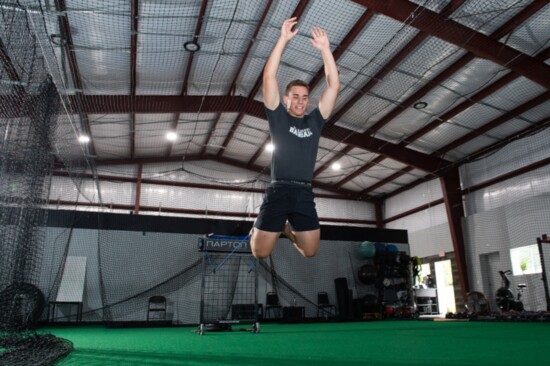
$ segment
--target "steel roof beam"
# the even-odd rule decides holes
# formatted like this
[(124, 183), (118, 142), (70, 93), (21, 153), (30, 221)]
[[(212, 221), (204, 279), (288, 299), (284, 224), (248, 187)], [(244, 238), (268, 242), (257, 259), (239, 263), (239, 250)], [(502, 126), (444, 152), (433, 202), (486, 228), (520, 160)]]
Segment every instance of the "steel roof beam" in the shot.
[[(105, 96), (91, 95), (84, 97), (83, 110), (88, 113), (101, 113), (110, 114), (135, 112), (136, 113), (159, 113), (159, 106), (162, 106), (162, 113), (195, 112), (200, 104), (202, 112), (241, 112), (262, 119), (266, 119), (263, 103), (243, 97), (213, 96), (204, 97), (198, 96), (137, 96), (131, 99), (126, 96)], [(433, 172), (450, 163), (449, 161), (418, 152), (374, 137), (357, 134), (353, 131), (333, 125), (324, 127), (322, 134), (324, 138), (348, 144), (354, 147), (384, 155), (388, 157), (406, 164), (414, 166), (427, 172)]]
[(90, 155), (95, 155), (95, 147), (87, 114), (82, 110), (83, 86), (77, 61), (74, 44), (72, 38), (71, 30), (69, 22), (65, 0), (55, 0), (56, 7), (59, 14), (58, 19), (61, 33), (64, 39), (64, 44), (71, 74), (75, 86), (77, 90), (73, 102), (75, 107), (75, 111), (79, 114), (82, 130), (90, 139), (88, 146)]
[(477, 31), (445, 17), (435, 12), (405, 0), (390, 0), (386, 1), (370, 0), (353, 0), (357, 3), (377, 12), (416, 28), (428, 34), (465, 49), (478, 57), (486, 59), (508, 68), (546, 88), (550, 88), (550, 66), (538, 60)]

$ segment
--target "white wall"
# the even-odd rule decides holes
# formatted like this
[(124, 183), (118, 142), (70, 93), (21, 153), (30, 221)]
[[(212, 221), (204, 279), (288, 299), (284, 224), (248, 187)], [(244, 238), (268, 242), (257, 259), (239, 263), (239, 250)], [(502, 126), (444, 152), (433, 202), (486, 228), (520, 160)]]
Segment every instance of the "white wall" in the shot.
[[(536, 238), (544, 234), (550, 234), (550, 164), (521, 175), (464, 195), (465, 217), (462, 222), (471, 290), (486, 291), (489, 285), (493, 287), (492, 291), (501, 285), (497, 270), (511, 269), (510, 249), (536, 243)], [(550, 157), (550, 128), (535, 135), (513, 142), (482, 159), (465, 164), (460, 167), (462, 189), (467, 191), (471, 187)], [(411, 254), (421, 257), (436, 255), (441, 251), (453, 251), (448, 222), (444, 203), (387, 223), (387, 228), (408, 230)], [(391, 217), (441, 198), (442, 194), (439, 179), (434, 179), (388, 199), (385, 203), (385, 218)], [(529, 310), (545, 310), (544, 289), (540, 280), (540, 274), (515, 276), (511, 278), (513, 291), (518, 283), (523, 282), (527, 284), (524, 301)], [(550, 270), (550, 247), (544, 246), (546, 265)], [(486, 262), (486, 255), (492, 255), (491, 269), (482, 269)], [(495, 294), (486, 294), (491, 298)]]
[(384, 217), (388, 218), (407, 211), (436, 200), (442, 198), (442, 194), (441, 185), (438, 179), (434, 179), (418, 185), (409, 190), (388, 198), (385, 202), (385, 208)]
[(435, 226), (413, 232), (409, 232), (409, 241), (412, 255), (421, 258), (435, 255), (441, 252), (452, 252), (454, 251), (451, 238), (450, 231), (448, 224), (441, 224)]
[[(500, 270), (507, 270), (511, 269), (510, 249), (529, 245), (536, 244), (536, 238), (544, 234), (550, 234), (550, 192), (518, 202), (514, 202), (488, 211), (477, 213), (466, 218), (464, 227), (467, 264), (469, 270), (471, 291), (480, 291), (486, 294), (493, 291), (501, 285), (496, 272)], [(546, 306), (541, 278), (541, 274), (511, 276), (511, 289), (514, 294), (518, 283), (526, 283), (527, 287), (525, 291), (525, 302), (527, 310), (546, 310)], [(483, 272), (483, 256), (489, 254), (495, 254), (499, 259), (491, 265), (491, 273)], [(546, 268), (550, 270), (550, 245), (543, 245)], [(492, 290), (488, 289), (490, 281), (494, 282)]]
[[(233, 212), (242, 213), (243, 217), (234, 217), (240, 221), (248, 215), (257, 214), (263, 199), (263, 191), (269, 183), (269, 177), (212, 161), (199, 161), (201, 162), (144, 164), (142, 178), (173, 182), (195, 183), (216, 186), (234, 186), (236, 190), (205, 189), (142, 183), (140, 205), (158, 208), (155, 212), (142, 210), (142, 214), (155, 215), (211, 217), (211, 211)], [(111, 181), (103, 180), (99, 181), (99, 193), (97, 184), (91, 179), (74, 179), (67, 177), (52, 177), (50, 199), (53, 203), (47, 208), (58, 208), (125, 213), (129, 210), (114, 209), (110, 206), (123, 205), (131, 207), (135, 205), (136, 183), (117, 181), (116, 177), (138, 178), (135, 166), (116, 166), (102, 166), (98, 168), (98, 174), (112, 176)], [(327, 218), (375, 221), (375, 205), (369, 202), (317, 197), (315, 200), (319, 218)], [(77, 207), (58, 207), (54, 202), (63, 201), (90, 203), (102, 203), (106, 206), (101, 209), (83, 206)], [(198, 210), (204, 214), (193, 215), (164, 212), (170, 209), (181, 209)], [(376, 225), (341, 223), (328, 221), (322, 222), (333, 225), (352, 225), (373, 227)], [(332, 194), (321, 190), (313, 190), (318, 193)], [(251, 189), (260, 190), (260, 193), (251, 192)], [(225, 220), (233, 217), (224, 217)]]
[[(546, 158), (550, 157), (550, 128), (538, 134), (512, 143), (485, 158), (460, 166), (460, 172), (463, 190)], [(473, 192), (466, 194), (463, 198), (465, 210), (465, 216), (471, 216), (477, 213), (490, 211), (514, 203), (519, 205), (523, 202), (550, 192), (550, 165), (538, 169)], [(452, 250), (452, 246), (447, 216), (444, 204), (440, 204), (424, 210), (387, 223), (386, 228), (408, 230), (412, 254), (420, 256), (434, 255), (441, 251)], [(425, 204), (443, 198), (439, 179), (434, 179), (385, 200), (384, 217), (389, 218)], [(469, 230), (468, 226), (474, 225), (471, 220), (464, 220), (463, 225), (463, 231)], [(525, 227), (530, 225), (528, 217), (534, 213), (528, 210), (525, 214)], [(550, 207), (542, 208), (545, 215), (550, 216)]]
[[(470, 279), (471, 290), (488, 291), (487, 287), (499, 287), (500, 283), (498, 277), (491, 278), (496, 270), (506, 270), (511, 268), (510, 249), (537, 243), (535, 239), (543, 234), (550, 234), (550, 164), (465, 195), (464, 200), (466, 217), (463, 226)], [(550, 157), (550, 128), (535, 135), (511, 143), (483, 159), (466, 164), (460, 167), (463, 190)], [(524, 298), (529, 305), (528, 310), (542, 310), (546, 308), (544, 297), (544, 289), (540, 280), (541, 274), (512, 276), (512, 289), (515, 293), (515, 286), (522, 281), (528, 285)], [(544, 245), (545, 266), (550, 269), (550, 250)], [(489, 265), (486, 259), (488, 255), (493, 257)], [(485, 267), (491, 267), (489, 271)]]
[[(385, 227), (389, 229), (403, 229), (408, 231), (409, 240), (411, 255), (421, 257), (419, 258), (435, 255), (442, 251), (448, 252), (453, 250), (447, 216), (444, 204), (438, 204), (426, 209), (387, 223)], [(391, 217), (442, 198), (442, 192), (439, 179), (433, 179), (390, 198), (385, 203), (385, 217)]]

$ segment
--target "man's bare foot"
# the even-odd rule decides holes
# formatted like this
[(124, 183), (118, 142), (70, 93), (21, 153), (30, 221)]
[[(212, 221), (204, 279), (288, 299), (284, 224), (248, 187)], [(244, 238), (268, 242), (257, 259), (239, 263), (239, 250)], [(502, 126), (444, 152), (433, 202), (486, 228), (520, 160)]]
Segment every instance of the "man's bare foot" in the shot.
[(292, 233), (292, 230), (289, 223), (288, 222), (284, 224), (283, 233), (295, 246), (297, 242), (296, 236)]

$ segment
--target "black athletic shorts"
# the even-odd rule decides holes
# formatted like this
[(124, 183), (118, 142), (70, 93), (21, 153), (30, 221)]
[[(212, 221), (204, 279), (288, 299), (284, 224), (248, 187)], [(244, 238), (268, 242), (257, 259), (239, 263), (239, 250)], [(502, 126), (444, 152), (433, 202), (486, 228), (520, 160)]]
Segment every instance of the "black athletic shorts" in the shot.
[(267, 189), (255, 225), (255, 227), (261, 230), (271, 232), (282, 232), (285, 222), (288, 220), (294, 231), (306, 231), (315, 230), (320, 228), (319, 221), (314, 200), (314, 194), (311, 186), (307, 185), (283, 182), (285, 183), (276, 182), (271, 184)]

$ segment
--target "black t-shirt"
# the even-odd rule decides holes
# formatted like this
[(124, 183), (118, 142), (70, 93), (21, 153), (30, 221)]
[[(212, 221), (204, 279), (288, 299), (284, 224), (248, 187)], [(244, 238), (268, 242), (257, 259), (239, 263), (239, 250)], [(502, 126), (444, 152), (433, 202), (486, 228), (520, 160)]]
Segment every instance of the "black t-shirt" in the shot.
[(304, 116), (304, 118), (297, 118), (290, 115), (281, 103), (275, 110), (266, 109), (272, 142), (275, 147), (272, 156), (271, 177), (275, 180), (288, 180), (311, 181), (313, 175), (322, 128), (325, 122), (318, 108), (316, 108), (309, 114)]

